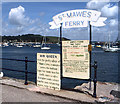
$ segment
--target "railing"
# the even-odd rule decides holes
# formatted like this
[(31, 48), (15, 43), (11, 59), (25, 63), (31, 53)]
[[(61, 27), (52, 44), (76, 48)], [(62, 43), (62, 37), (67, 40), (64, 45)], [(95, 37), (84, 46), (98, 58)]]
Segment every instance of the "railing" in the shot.
[[(25, 83), (23, 84), (28, 85), (27, 79), (28, 77), (28, 73), (31, 74), (37, 74), (34, 72), (29, 72), (27, 69), (28, 62), (38, 62), (36, 61), (32, 61), (27, 59), (29, 58), (25, 57), (25, 60), (15, 59), (1, 58), (0, 59), (2, 60), (6, 60), (17, 61), (21, 61), (25, 62), (25, 71), (21, 70), (16, 70), (4, 68), (0, 68), (0, 69), (12, 71), (22, 72), (25, 73)], [(94, 84), (94, 88), (93, 97), (97, 98), (96, 97), (97, 95), (96, 94), (96, 90), (97, 76), (97, 63), (98, 62), (94, 61), (94, 65), (92, 65), (90, 66), (94, 68), (94, 81), (93, 79)]]
[(23, 84), (28, 85), (28, 79), (27, 81), (28, 77), (28, 74), (36, 74), (36, 72), (29, 72), (28, 69), (28, 62), (35, 62), (36, 63), (38, 61), (32, 61), (27, 59), (29, 58), (25, 57), (25, 60), (15, 59), (4, 58), (0, 58), (0, 60), (6, 60), (17, 61), (21, 61), (25, 62), (25, 70), (18, 70), (5, 68), (0, 68), (0, 69), (5, 70), (13, 71), (25, 73), (25, 83)]

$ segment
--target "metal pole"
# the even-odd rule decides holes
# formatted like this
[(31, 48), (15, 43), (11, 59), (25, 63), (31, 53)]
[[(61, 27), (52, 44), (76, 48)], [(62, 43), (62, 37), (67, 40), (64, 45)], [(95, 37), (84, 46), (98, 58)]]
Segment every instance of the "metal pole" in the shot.
[[(89, 51), (90, 59), (90, 79), (89, 90), (91, 90), (91, 57), (92, 59), (91, 55), (92, 49)], [(89, 23), (90, 34), (90, 38), (89, 45), (91, 48), (92, 42), (92, 40), (91, 42), (92, 38), (92, 29), (90, 23), (89, 21)]]
[(97, 77), (97, 61), (94, 61), (94, 81), (93, 79), (94, 84), (94, 88), (93, 97), (97, 98), (95, 97), (97, 97), (96, 93), (96, 89)]
[(25, 57), (25, 83), (23, 84), (28, 85), (27, 78), (27, 72), (28, 74), (27, 69), (27, 65), (28, 59), (29, 58)]
[(61, 74), (60, 72), (61, 76), (61, 89), (62, 87), (62, 24), (61, 22), (60, 31), (60, 68)]

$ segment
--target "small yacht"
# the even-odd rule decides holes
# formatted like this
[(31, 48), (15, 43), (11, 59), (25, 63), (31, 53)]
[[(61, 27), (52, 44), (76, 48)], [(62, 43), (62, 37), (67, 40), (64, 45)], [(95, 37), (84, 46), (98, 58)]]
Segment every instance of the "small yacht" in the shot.
[[(119, 49), (117, 45), (113, 45), (113, 42), (111, 46), (110, 40), (109, 38), (109, 43), (106, 43), (108, 44), (103, 46), (103, 50), (106, 52), (117, 52)], [(109, 34), (109, 36), (110, 36), (110, 35)]]
[(58, 43), (56, 43), (59, 47), (60, 45), (60, 38), (58, 36)]
[(103, 50), (106, 52), (116, 52), (120, 49), (118, 48), (116, 48), (110, 47)]
[(0, 72), (0, 78), (2, 78), (4, 74), (2, 73), (4, 72)]
[(20, 48), (24, 47), (22, 45), (17, 45), (16, 47)]
[(42, 46), (37, 44), (32, 46), (35, 48), (38, 48)]
[(8, 43), (3, 43), (3, 46), (1, 47), (8, 47), (9, 46)]
[(2, 47), (2, 44), (0, 44), (0, 47)]
[(96, 47), (95, 46), (95, 44), (92, 44), (92, 48)]
[(60, 43), (55, 43), (59, 46), (60, 46)]
[(41, 47), (41, 50), (50, 50), (52, 48), (49, 46), (47, 46), (46, 41), (46, 37), (44, 35), (43, 40)]
[(105, 47), (102, 49), (106, 52), (117, 52), (119, 50), (118, 46), (111, 46), (110, 43)]
[(109, 35), (109, 43), (107, 43), (106, 48), (102, 49), (106, 52), (117, 52), (119, 50), (118, 46), (114, 45), (113, 46), (113, 42), (111, 47), (110, 38), (110, 33)]
[(52, 48), (48, 47), (41, 47), (42, 50), (50, 50)]

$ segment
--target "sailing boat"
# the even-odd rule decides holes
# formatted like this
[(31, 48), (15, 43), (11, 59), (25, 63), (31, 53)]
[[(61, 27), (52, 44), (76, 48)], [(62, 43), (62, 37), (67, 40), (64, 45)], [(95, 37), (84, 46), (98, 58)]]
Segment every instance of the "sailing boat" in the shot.
[(109, 35), (109, 43), (106, 48), (102, 49), (106, 52), (116, 52), (120, 49), (116, 47), (111, 47), (110, 42), (110, 33)]
[(104, 50), (108, 47), (107, 42), (105, 42), (103, 46), (101, 48)]
[(111, 47), (107, 48), (103, 51), (108, 52), (116, 52), (120, 49), (112, 47)]
[(50, 50), (51, 48), (46, 45), (46, 37), (44, 35), (43, 40), (41, 47), (42, 50)]
[(41, 43), (37, 42), (37, 40), (35, 40), (35, 44), (33, 46), (34, 48), (38, 48), (42, 46), (39, 44)]
[(59, 47), (60, 45), (60, 40), (58, 36), (58, 43), (56, 43)]

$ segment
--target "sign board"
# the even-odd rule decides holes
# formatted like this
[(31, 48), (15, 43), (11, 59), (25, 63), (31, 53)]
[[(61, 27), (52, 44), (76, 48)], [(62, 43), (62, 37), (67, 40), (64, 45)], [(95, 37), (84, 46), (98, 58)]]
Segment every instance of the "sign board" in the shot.
[(63, 60), (63, 77), (77, 78), (80, 79), (88, 79), (90, 78), (89, 73), (90, 75), (89, 68), (89, 55), (88, 48), (89, 40), (78, 40), (76, 41), (63, 41), (62, 44), (63, 44), (62, 48), (63, 58), (62, 56)]
[(44, 53), (37, 53), (37, 86), (38, 86), (42, 87), (56, 90), (60, 90), (60, 81), (61, 83), (60, 78), (60, 54)]
[(97, 21), (99, 17), (101, 14), (102, 13), (94, 10), (80, 9), (76, 9), (78, 10), (71, 10), (64, 12), (61, 13), (56, 15), (56, 16), (53, 17), (53, 21), (54, 20), (56, 24), (59, 24), (63, 22), (63, 21), (71, 18), (72, 19), (78, 18), (86, 20), (85, 19), (88, 21)]
[(93, 26), (103, 26), (106, 24), (102, 23), (108, 18), (102, 17), (100, 17), (101, 13), (101, 12), (93, 10), (82, 9), (78, 9), (76, 10), (72, 10), (60, 13), (53, 17), (53, 21), (49, 23), (51, 25), (50, 29), (55, 29), (59, 28), (61, 23), (62, 23), (64, 29), (65, 28), (72, 28), (83, 27), (87, 27), (88, 25), (88, 21), (90, 21), (90, 24)]

